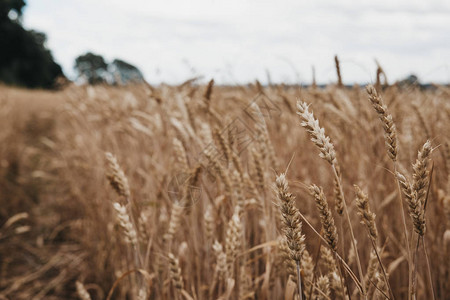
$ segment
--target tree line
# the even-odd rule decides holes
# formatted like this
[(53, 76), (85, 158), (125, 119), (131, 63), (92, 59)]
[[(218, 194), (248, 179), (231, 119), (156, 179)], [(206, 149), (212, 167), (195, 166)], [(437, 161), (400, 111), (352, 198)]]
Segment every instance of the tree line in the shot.
[[(55, 62), (51, 52), (46, 46), (47, 34), (34, 30), (27, 30), (22, 26), (23, 10), (26, 5), (25, 0), (0, 0), (0, 82), (7, 84), (32, 88), (57, 88), (60, 83), (67, 80), (60, 65)], [(139, 69), (131, 64), (119, 59), (114, 59), (111, 63), (107, 63), (101, 55), (89, 52), (78, 56), (75, 60), (74, 68), (77, 74), (77, 79), (81, 82), (91, 84), (105, 83), (110, 84), (126, 84), (132, 82), (143, 82), (144, 78)], [(66, 80), (57, 80), (61, 78)]]

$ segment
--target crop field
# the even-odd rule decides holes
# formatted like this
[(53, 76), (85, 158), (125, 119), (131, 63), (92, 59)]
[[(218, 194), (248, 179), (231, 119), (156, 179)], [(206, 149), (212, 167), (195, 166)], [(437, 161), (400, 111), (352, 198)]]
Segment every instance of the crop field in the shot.
[(339, 86), (311, 87), (254, 84), (239, 86), (202, 85), (193, 80), (178, 86), (140, 84), (123, 87), (70, 85), (59, 91), (49, 92), (0, 86), (0, 299), (140, 299), (248, 299), (450, 299), (450, 90), (448, 86), (435, 86), (425, 89), (412, 85)]

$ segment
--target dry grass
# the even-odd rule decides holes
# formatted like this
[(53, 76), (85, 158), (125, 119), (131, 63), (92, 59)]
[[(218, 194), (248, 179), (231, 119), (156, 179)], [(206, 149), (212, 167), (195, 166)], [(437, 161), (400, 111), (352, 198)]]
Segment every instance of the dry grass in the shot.
[(415, 87), (385, 86), (382, 90), (329, 86), (324, 89), (277, 86), (264, 87), (259, 84), (233, 87), (214, 86), (213, 80), (206, 87), (191, 81), (179, 86), (71, 87), (56, 93), (32, 92), (0, 87), (0, 200), (0, 299), (298, 299), (299, 289), (303, 299), (433, 299), (446, 299), (450, 293), (450, 212), (450, 89), (441, 86), (422, 91)]

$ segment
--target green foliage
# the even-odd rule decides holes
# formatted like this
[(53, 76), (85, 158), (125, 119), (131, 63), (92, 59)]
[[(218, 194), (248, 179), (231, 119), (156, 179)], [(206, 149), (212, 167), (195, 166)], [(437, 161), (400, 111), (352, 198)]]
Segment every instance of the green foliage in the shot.
[(18, 19), (11, 20), (9, 16), (11, 11), (14, 11), (18, 16), (22, 16), (22, 10), (25, 5), (24, 0), (0, 0), (0, 40), (2, 44), (0, 48), (0, 81), (9, 84), (24, 86), (34, 88), (40, 87), (45, 88), (51, 88), (55, 87), (55, 81), (57, 77), (63, 75), (61, 68), (58, 64), (54, 62), (51, 52), (45, 46), (46, 34), (32, 30), (25, 30)]
[(115, 83), (120, 84), (126, 84), (130, 82), (143, 82), (144, 78), (142, 74), (138, 68), (124, 61), (119, 59), (116, 59), (112, 62), (111, 67), (111, 73), (113, 74)]
[(24, 0), (1, 0), (0, 3), (0, 20), (2, 20), (2, 21), (7, 18), (11, 10), (17, 13), (18, 16), (21, 16), (23, 7), (26, 5)]
[(85, 54), (78, 56), (75, 61), (75, 69), (77, 70), (79, 77), (83, 78), (90, 84), (95, 84), (102, 83), (106, 81), (107, 66), (108, 66), (104, 59), (101, 55), (94, 54), (94, 53), (89, 52)]
[(123, 84), (144, 82), (143, 76), (139, 69), (133, 65), (120, 59), (114, 59), (112, 63), (108, 64), (106, 63), (104, 58), (100, 55), (89, 52), (88, 53), (81, 55), (76, 58), (74, 67), (78, 74), (78, 77), (87, 83), (92, 84), (106, 83), (111, 84)]

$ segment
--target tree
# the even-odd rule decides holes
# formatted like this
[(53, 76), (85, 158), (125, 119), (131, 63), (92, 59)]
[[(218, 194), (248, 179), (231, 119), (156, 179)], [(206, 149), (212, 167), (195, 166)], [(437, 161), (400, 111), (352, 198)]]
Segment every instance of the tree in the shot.
[(410, 74), (402, 80), (396, 82), (401, 87), (408, 87), (417, 86), (421, 86), (421, 84), (418, 77), (414, 74)]
[(9, 15), (10, 12), (13, 11), (19, 16), (21, 16), (23, 7), (26, 5), (24, 0), (3, 0), (1, 1), (0, 2), (0, 20), (2, 21), (7, 19)]
[(32, 30), (25, 30), (22, 26), (19, 18), (11, 19), (11, 12), (15, 12), (18, 17), (22, 16), (22, 10), (25, 5), (25, 1), (21, 0), (0, 0), (0, 40), (2, 44), (0, 48), (0, 81), (9, 84), (19, 85), (34, 88), (38, 87), (49, 88), (54, 88), (56, 78), (63, 75), (61, 67), (54, 61), (51, 53), (45, 46), (46, 34)]
[(118, 59), (114, 59), (109, 68), (113, 76), (115, 84), (141, 83), (144, 82), (144, 78), (142, 74), (138, 68), (122, 60)]
[(89, 52), (88, 53), (81, 55), (76, 58), (74, 69), (78, 72), (78, 76), (90, 84), (96, 84), (106, 82), (108, 76), (107, 71), (107, 64), (102, 56)]
[(144, 82), (144, 77), (138, 68), (129, 63), (119, 59), (114, 59), (112, 63), (108, 64), (102, 56), (91, 52), (81, 55), (76, 58), (74, 68), (77, 72), (80, 79), (89, 84), (97, 84), (101, 83), (116, 84), (120, 84), (139, 83)]

